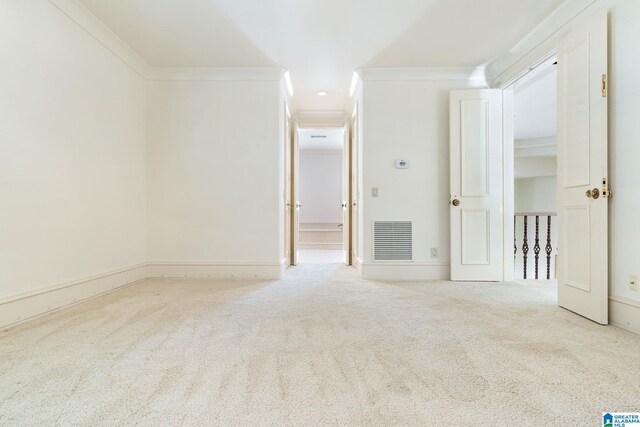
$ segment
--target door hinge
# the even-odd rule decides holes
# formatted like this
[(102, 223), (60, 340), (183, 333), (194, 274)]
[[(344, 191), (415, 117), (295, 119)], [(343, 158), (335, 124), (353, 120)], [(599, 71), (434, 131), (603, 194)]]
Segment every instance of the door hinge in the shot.
[(602, 98), (607, 97), (607, 74), (602, 74), (602, 94)]
[(602, 196), (605, 198), (611, 198), (612, 196), (612, 192), (609, 187), (607, 178), (603, 178), (602, 181)]

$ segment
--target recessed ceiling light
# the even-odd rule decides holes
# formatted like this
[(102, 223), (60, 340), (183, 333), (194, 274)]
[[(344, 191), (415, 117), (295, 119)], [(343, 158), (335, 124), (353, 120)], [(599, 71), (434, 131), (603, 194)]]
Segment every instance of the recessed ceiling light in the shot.
[(317, 95), (322, 97), (327, 95), (327, 92), (325, 91), (319, 91), (318, 90)]

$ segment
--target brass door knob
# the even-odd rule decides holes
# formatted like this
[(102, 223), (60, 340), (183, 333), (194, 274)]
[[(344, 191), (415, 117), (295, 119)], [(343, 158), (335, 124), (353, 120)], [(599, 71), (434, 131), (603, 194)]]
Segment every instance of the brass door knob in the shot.
[(592, 193), (591, 189), (588, 189), (585, 194), (587, 198), (592, 198)]
[(600, 195), (600, 192), (598, 188), (594, 188), (591, 192), (591, 195), (593, 199), (598, 199)]
[(460, 201), (457, 199), (453, 199), (452, 204), (452, 205), (456, 207), (460, 205)]

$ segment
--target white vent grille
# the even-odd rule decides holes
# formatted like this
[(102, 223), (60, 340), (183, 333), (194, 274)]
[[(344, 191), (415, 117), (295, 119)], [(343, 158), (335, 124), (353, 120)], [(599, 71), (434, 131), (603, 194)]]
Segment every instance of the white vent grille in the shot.
[(408, 261), (412, 260), (412, 221), (374, 221), (374, 260), (379, 261)]

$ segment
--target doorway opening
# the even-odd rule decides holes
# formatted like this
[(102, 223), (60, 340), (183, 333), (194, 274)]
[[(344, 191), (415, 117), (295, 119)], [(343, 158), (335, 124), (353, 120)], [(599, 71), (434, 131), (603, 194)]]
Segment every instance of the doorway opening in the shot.
[(513, 212), (513, 257), (514, 279), (525, 284), (539, 283), (549, 285), (555, 294), (557, 283), (558, 236), (557, 161), (558, 151), (557, 134), (557, 108), (558, 96), (556, 55), (553, 55), (512, 84), (508, 89), (513, 95), (513, 195), (509, 211)]
[(294, 250), (298, 250), (294, 264), (319, 263), (346, 263), (345, 254), (348, 250), (345, 246), (349, 225), (349, 218), (346, 207), (349, 196), (346, 150), (346, 127), (339, 128), (299, 128), (296, 135), (297, 147), (294, 147), (294, 176), (296, 199), (296, 214), (294, 220)]

